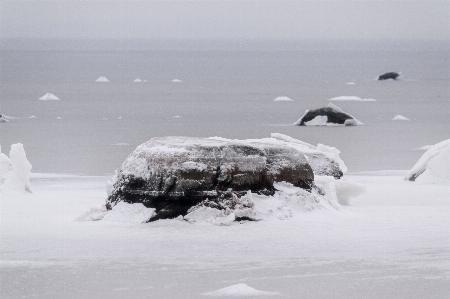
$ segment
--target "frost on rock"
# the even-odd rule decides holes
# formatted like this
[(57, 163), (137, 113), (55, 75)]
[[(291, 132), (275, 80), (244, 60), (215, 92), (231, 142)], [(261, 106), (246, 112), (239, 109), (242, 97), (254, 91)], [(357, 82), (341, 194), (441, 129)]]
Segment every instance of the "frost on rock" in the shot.
[[(108, 196), (106, 207), (110, 211), (119, 203), (140, 204), (155, 211), (149, 221), (179, 217), (191, 223), (204, 221), (226, 226), (234, 221), (290, 218), (297, 211), (305, 211), (314, 209), (320, 206), (321, 198), (328, 194), (337, 201), (335, 186), (330, 182), (340, 178), (347, 169), (344, 163), (339, 157), (340, 152), (335, 148), (319, 144), (317, 147), (282, 134), (273, 133), (270, 138), (239, 140), (233, 140), (217, 137), (205, 138), (172, 137), (154, 138), (139, 146), (124, 162), (112, 180), (106, 183)], [(329, 187), (315, 181), (314, 175), (330, 177)], [(335, 204), (334, 208), (339, 208), (339, 204)]]
[(32, 194), (30, 179), (30, 173), (32, 166), (28, 160), (27, 160), (25, 151), (21, 143), (11, 144), (11, 149), (9, 154), (9, 158), (4, 154), (0, 152), (0, 184), (2, 192), (19, 191), (26, 191)]
[(431, 183), (450, 184), (450, 138), (437, 144), (433, 146), (425, 152), (422, 156), (409, 172), (408, 172), (404, 178), (405, 180), (422, 182), (425, 183)]
[(293, 124), (299, 126), (353, 126), (364, 125), (351, 115), (345, 112), (334, 104), (330, 103), (325, 107), (321, 108), (312, 110), (306, 110), (303, 116)]

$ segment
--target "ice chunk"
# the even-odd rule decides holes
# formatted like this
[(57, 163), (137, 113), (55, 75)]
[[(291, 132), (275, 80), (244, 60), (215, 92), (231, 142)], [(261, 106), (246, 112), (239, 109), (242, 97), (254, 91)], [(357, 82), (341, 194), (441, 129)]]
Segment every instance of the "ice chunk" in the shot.
[(105, 76), (101, 76), (95, 80), (95, 82), (99, 82), (104, 83), (110, 82)]
[(11, 149), (9, 154), (9, 158), (2, 154), (0, 156), (0, 163), (1, 177), (0, 181), (3, 181), (2, 191), (22, 191), (24, 190), (32, 193), (30, 179), (30, 173), (32, 166), (28, 160), (27, 160), (25, 151), (21, 143), (11, 144)]
[(401, 115), (397, 115), (391, 120), (398, 121), (408, 121), (411, 120)]
[(366, 187), (364, 185), (348, 180), (344, 178), (342, 178), (338, 180), (335, 180), (334, 184), (335, 186), (336, 194), (339, 204), (344, 205), (349, 205), (350, 201), (350, 198), (355, 197), (356, 197), (362, 194), (366, 191)]
[(202, 294), (207, 296), (226, 297), (234, 297), (265, 296), (274, 296), (281, 295), (277, 292), (272, 292), (260, 291), (253, 288), (244, 283), (241, 283), (233, 285), (211, 292), (205, 293)]
[(109, 221), (131, 223), (136, 223), (136, 224), (148, 222), (155, 213), (155, 208), (147, 208), (141, 203), (137, 203), (131, 204), (124, 202), (119, 202), (103, 217), (102, 221)]
[(280, 96), (276, 98), (272, 101), (276, 102), (291, 101), (292, 101), (294, 100), (286, 96)]
[(437, 144), (433, 146), (428, 150), (427, 150), (413, 167), (406, 175), (404, 178), (406, 180), (415, 181), (415, 180), (428, 183), (437, 183), (450, 184), (450, 138)]
[(135, 83), (139, 83), (143, 82), (142, 79), (138, 78), (136, 78), (136, 79), (132, 81)]
[(175, 83), (182, 83), (183, 81), (179, 79), (174, 79), (170, 82)]
[(369, 102), (373, 102), (377, 100), (373, 99), (370, 98), (366, 99), (365, 99), (355, 96), (337, 96), (339, 97), (335, 97), (328, 100), (331, 101), (352, 101)]
[(324, 115), (318, 115), (313, 119), (309, 121), (303, 123), (307, 126), (327, 126), (328, 116)]
[(61, 100), (58, 97), (51, 93), (46, 93), (45, 95), (38, 99), (43, 101), (54, 100)]

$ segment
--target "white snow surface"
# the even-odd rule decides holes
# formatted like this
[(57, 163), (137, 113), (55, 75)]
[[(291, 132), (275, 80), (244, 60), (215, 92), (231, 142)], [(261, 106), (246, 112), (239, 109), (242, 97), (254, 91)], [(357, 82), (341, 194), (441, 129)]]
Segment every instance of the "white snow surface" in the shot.
[(425, 183), (450, 184), (450, 138), (433, 146), (425, 152), (409, 172), (405, 175), (404, 179), (407, 180)]
[(272, 101), (277, 102), (290, 101), (294, 101), (294, 100), (286, 96), (280, 96), (276, 98)]
[(32, 166), (27, 159), (25, 151), (23, 146), (21, 143), (11, 144), (11, 149), (9, 153), (9, 157), (2, 153), (1, 152), (1, 146), (0, 149), (0, 189), (3, 195), (8, 193), (23, 192), (28, 191), (26, 192), (32, 193), (30, 179), (30, 173)]
[(397, 115), (391, 120), (398, 121), (408, 121), (411, 120), (401, 115)]
[[(450, 263), (449, 230), (450, 224), (449, 185), (416, 184), (402, 180), (400, 175), (350, 175), (345, 178), (365, 186), (368, 190), (338, 211), (332, 208), (319, 208), (282, 221), (262, 221), (224, 226), (174, 220), (162, 220), (144, 224), (112, 221), (76, 221), (83, 212), (105, 203), (104, 177), (88, 177), (69, 175), (32, 174), (33, 193), (19, 193), (1, 198), (0, 263), (2, 278), (1, 297), (14, 299), (28, 297), (43, 299), (52, 298), (163, 298), (168, 299), (201, 298), (206, 293), (241, 283), (265, 292), (277, 292), (284, 298), (322, 299), (331, 294), (333, 298), (379, 298), (448, 298)], [(102, 214), (102, 210), (97, 208), (97, 216)], [(280, 183), (277, 188), (282, 189), (284, 184)]]
[(51, 93), (46, 93), (45, 95), (38, 99), (43, 101), (54, 100), (61, 100), (58, 97)]
[(110, 82), (105, 76), (101, 76), (95, 80), (95, 82), (99, 82), (104, 83)]
[(155, 209), (150, 208), (146, 208), (142, 203), (137, 203), (131, 204), (124, 202), (119, 202), (111, 210), (106, 213), (102, 219), (102, 221), (124, 222), (127, 223), (146, 223), (155, 213)]
[[(337, 96), (339, 97), (335, 97), (328, 100), (331, 101), (352, 101), (369, 102), (373, 102), (377, 100), (373, 99), (370, 98), (366, 99), (365, 99), (355, 96)], [(348, 82), (347, 84), (349, 84)]]
[(253, 288), (244, 283), (241, 283), (233, 285), (211, 292), (205, 293), (203, 295), (207, 296), (222, 297), (233, 297), (264, 296), (272, 296), (281, 295), (277, 292), (270, 292), (260, 291)]

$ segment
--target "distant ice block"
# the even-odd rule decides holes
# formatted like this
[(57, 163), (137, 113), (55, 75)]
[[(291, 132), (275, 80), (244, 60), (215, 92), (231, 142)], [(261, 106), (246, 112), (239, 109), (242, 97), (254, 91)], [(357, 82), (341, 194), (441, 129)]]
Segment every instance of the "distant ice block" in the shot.
[(373, 102), (377, 100), (373, 99), (365, 99), (355, 96), (337, 96), (339, 97), (335, 97), (328, 100), (331, 101), (354, 101), (369, 102)]
[(250, 297), (257, 296), (274, 296), (281, 295), (277, 292), (272, 292), (260, 291), (253, 288), (244, 283), (241, 283), (233, 285), (211, 292), (205, 293), (202, 294), (206, 296), (223, 297), (247, 297), (252, 296)]
[(62, 118), (58, 116), (58, 117), (55, 118), (58, 119), (58, 120)]
[(272, 101), (276, 102), (291, 101), (292, 101), (294, 100), (286, 96), (280, 96), (276, 98)]
[(38, 99), (43, 101), (54, 100), (61, 100), (53, 94), (51, 93), (46, 93), (45, 95)]
[(357, 83), (353, 82), (348, 82), (344, 84), (348, 85), (354, 85)]
[(99, 78), (95, 80), (95, 82), (99, 82), (104, 83), (111, 82), (104, 76), (100, 76)]
[(170, 82), (175, 83), (182, 83), (183, 81), (179, 79), (174, 79)]
[(411, 120), (401, 115), (397, 115), (391, 120), (398, 121), (408, 121)]
[(132, 81), (135, 83), (139, 83), (143, 82), (142, 79), (138, 78), (136, 78), (136, 79)]
[(173, 116), (173, 118), (181, 118), (181, 116), (180, 115), (177, 115)]

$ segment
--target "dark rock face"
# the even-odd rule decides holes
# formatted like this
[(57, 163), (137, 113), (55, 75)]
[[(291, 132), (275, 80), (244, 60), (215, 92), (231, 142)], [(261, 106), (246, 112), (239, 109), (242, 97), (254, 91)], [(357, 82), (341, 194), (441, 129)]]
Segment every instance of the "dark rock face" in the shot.
[(378, 79), (379, 80), (384, 80), (391, 79), (396, 80), (399, 76), (400, 74), (396, 72), (389, 72), (379, 76)]
[(273, 182), (278, 181), (285, 181), (309, 191), (313, 186), (314, 174), (304, 155), (291, 147), (271, 144), (233, 141), (228, 140), (174, 137), (165, 138), (154, 138), (138, 147), (125, 161), (120, 169), (112, 192), (107, 201), (107, 208), (112, 208), (117, 202), (122, 201), (130, 203), (143, 203), (147, 208), (156, 208), (156, 215), (150, 221), (167, 218), (172, 218), (185, 214), (192, 207), (206, 201), (210, 203), (229, 200), (235, 196), (240, 197), (250, 190), (255, 193), (270, 195), (274, 194)]
[[(327, 107), (311, 110), (307, 110), (301, 119), (300, 119), (294, 124), (299, 126), (312, 125), (344, 125), (346, 126), (359, 125), (363, 124), (357, 120), (351, 115), (342, 111), (340, 108), (330, 103)], [(309, 123), (307, 122), (316, 121), (316, 117), (326, 117), (326, 121), (323, 122), (322, 120), (316, 123)]]
[(304, 116), (301, 121), (298, 125), (300, 126), (304, 126), (306, 121), (307, 122), (308, 122), (312, 120), (318, 116), (325, 116), (329, 117), (327, 122), (344, 125), (346, 120), (354, 118), (345, 113), (337, 111), (332, 108), (328, 107), (324, 107), (322, 108), (316, 109), (308, 111)]

